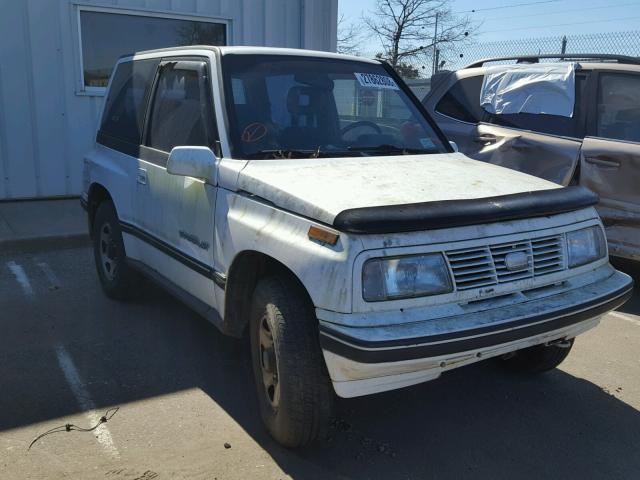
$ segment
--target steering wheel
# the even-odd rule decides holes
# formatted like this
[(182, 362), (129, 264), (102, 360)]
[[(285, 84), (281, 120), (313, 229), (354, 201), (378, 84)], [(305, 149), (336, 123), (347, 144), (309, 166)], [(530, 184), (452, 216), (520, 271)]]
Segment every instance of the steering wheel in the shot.
[(343, 136), (350, 131), (360, 127), (367, 127), (373, 129), (378, 134), (382, 134), (381, 128), (375, 123), (370, 121), (357, 121), (348, 125), (341, 129), (341, 135)]

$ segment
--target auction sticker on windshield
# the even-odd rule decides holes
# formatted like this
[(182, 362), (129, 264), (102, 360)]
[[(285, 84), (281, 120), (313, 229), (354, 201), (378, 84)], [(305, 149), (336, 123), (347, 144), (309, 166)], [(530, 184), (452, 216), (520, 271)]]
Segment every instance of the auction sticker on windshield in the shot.
[(366, 87), (389, 89), (395, 90), (399, 90), (399, 88), (395, 81), (390, 77), (382, 75), (366, 73), (354, 73), (354, 74), (361, 86)]

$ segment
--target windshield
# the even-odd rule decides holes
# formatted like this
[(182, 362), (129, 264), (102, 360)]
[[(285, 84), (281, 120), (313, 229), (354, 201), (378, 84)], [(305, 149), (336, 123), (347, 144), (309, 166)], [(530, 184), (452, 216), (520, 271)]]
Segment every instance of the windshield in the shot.
[(249, 159), (294, 158), (439, 153), (446, 151), (441, 140), (415, 105), (382, 65), (345, 60), (274, 55), (224, 55), (223, 67), (233, 157)]

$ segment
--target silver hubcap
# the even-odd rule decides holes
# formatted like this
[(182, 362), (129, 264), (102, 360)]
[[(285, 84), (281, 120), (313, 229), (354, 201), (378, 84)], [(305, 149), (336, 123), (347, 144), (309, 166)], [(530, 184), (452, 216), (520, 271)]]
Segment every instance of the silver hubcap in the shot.
[(266, 317), (263, 317), (260, 322), (259, 336), (260, 358), (260, 363), (265, 394), (272, 408), (277, 409), (279, 405), (280, 391), (276, 355), (274, 345), (273, 336)]
[(117, 266), (117, 248), (114, 241), (112, 229), (110, 223), (104, 223), (100, 231), (99, 244), (101, 263), (102, 261), (102, 268), (105, 275), (109, 280), (113, 280), (116, 274)]

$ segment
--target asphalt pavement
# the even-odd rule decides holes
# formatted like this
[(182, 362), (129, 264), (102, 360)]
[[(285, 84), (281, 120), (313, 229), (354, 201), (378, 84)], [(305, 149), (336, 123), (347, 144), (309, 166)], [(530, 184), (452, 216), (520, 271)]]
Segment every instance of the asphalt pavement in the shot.
[[(415, 479), (420, 478), (637, 478), (640, 465), (640, 291), (617, 312), (607, 315), (600, 326), (579, 338), (568, 360), (556, 371), (532, 378), (506, 373), (492, 360), (450, 372), (436, 381), (393, 392), (338, 402), (338, 412), (329, 440), (298, 451), (285, 450), (270, 439), (261, 425), (250, 379), (247, 347), (243, 341), (230, 339), (152, 284), (141, 283), (138, 300), (124, 304), (108, 300), (101, 292), (88, 246), (28, 253), (0, 253), (0, 478), (204, 479), (289, 478)], [(91, 432), (64, 431), (65, 423), (90, 428), (109, 410), (110, 420)], [(62, 432), (44, 436), (28, 450), (30, 442), (38, 435), (60, 425)], [(619, 265), (640, 280), (640, 268), (624, 263)]]

